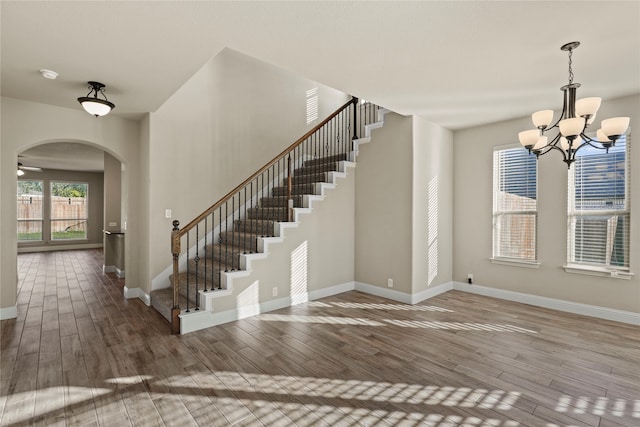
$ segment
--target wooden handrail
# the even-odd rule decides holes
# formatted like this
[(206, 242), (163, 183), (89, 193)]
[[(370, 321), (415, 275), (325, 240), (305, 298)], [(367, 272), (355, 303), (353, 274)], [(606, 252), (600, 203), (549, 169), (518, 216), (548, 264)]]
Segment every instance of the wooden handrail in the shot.
[[(246, 200), (246, 188), (251, 184), (253, 189), (252, 181), (256, 180), (266, 172), (287, 157), (286, 164), (287, 182), (286, 180), (287, 215), (288, 221), (292, 220), (293, 207), (292, 190), (292, 163), (291, 154), (301, 145), (346, 110), (353, 104), (354, 105), (353, 138), (356, 138), (356, 107), (358, 102), (357, 98), (353, 97), (322, 121), (307, 132), (301, 137), (245, 180), (192, 220), (182, 228), (179, 227), (179, 221), (174, 220), (171, 235), (171, 249), (173, 261), (173, 275), (172, 279), (173, 295), (173, 305), (171, 311), (171, 326), (173, 335), (180, 333), (180, 317), (181, 310), (179, 302), (180, 296), (179, 260), (181, 253), (181, 245), (182, 237), (188, 234), (191, 230), (196, 229), (196, 241), (198, 226), (210, 215), (215, 215), (215, 211), (221, 208), (231, 200), (232, 204), (235, 197), (244, 190)], [(186, 285), (187, 293), (187, 313), (189, 310), (188, 299), (189, 281), (188, 276)], [(199, 257), (195, 256), (196, 269)], [(196, 296), (196, 310), (198, 310), (198, 301)], [(196, 295), (198, 290), (196, 273)], [(187, 237), (187, 247), (189, 241)]]
[(290, 152), (343, 111), (350, 105), (357, 103), (358, 99), (354, 97), (340, 107), (333, 113), (306, 133), (283, 151), (244, 181), (229, 192), (182, 228), (177, 230), (175, 226), (171, 236), (172, 250), (173, 255), (180, 253), (180, 238), (192, 229), (206, 217), (221, 206), (239, 192), (251, 182), (269, 168), (275, 164)]

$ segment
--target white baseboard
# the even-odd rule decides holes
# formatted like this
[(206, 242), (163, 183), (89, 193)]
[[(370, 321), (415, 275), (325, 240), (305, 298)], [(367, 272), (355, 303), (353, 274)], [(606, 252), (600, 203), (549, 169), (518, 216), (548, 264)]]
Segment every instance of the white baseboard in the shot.
[(452, 281), (447, 283), (432, 287), (411, 295), (411, 304), (416, 304), (421, 302), (452, 290), (454, 286)]
[(0, 308), (0, 320), (5, 320), (15, 318), (17, 317), (17, 307), (16, 305), (8, 307)]
[(349, 291), (354, 289), (354, 282), (347, 283), (333, 286), (296, 295), (280, 298), (221, 312), (217, 312), (207, 310), (197, 311), (192, 311), (189, 313), (182, 313), (180, 316), (181, 335), (187, 333), (230, 322), (283, 308)]
[(150, 306), (151, 304), (151, 299), (149, 294), (145, 293), (142, 289), (138, 288), (128, 288), (126, 285), (124, 288), (124, 295), (126, 299), (138, 298), (142, 300), (145, 305)]
[[(640, 314), (543, 297), (458, 282), (449, 282), (432, 288), (426, 289), (413, 295), (360, 282), (349, 282), (342, 284), (312, 291), (302, 294), (271, 300), (261, 303), (221, 312), (217, 312), (204, 310), (181, 314), (181, 333), (183, 334), (284, 308), (298, 304), (327, 297), (354, 290), (408, 304), (416, 304), (454, 289), (461, 291), (517, 302), (583, 315), (617, 321), (636, 325), (640, 325)], [(131, 292), (135, 291), (147, 295), (137, 288), (133, 288)], [(141, 297), (137, 294), (131, 297)]]
[(327, 297), (354, 290), (355, 288), (355, 282), (348, 282), (343, 284), (342, 284), (320, 289), (311, 291), (309, 293), (309, 300), (315, 300)]
[(545, 297), (488, 287), (467, 284), (460, 282), (453, 282), (453, 289), (485, 296), (532, 305), (545, 308), (609, 320), (636, 325), (640, 325), (640, 313), (619, 310), (603, 307), (572, 302), (568, 301)]
[(390, 289), (359, 282), (355, 282), (355, 290), (395, 301), (413, 305), (441, 294), (453, 289), (453, 282), (449, 282), (432, 288), (429, 288), (414, 294), (408, 294)]
[(411, 304), (412, 296), (409, 294), (386, 288), (376, 286), (360, 282), (355, 282), (355, 290), (396, 301), (408, 304)]

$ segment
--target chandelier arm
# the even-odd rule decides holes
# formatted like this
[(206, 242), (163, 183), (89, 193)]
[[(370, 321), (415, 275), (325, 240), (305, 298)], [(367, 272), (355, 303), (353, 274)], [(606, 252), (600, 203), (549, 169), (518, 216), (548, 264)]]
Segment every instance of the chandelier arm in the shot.
[(563, 161), (566, 163), (568, 159), (567, 154), (562, 148), (557, 146), (558, 145), (550, 145), (549, 144), (548, 149), (544, 154), (548, 153), (549, 152), (553, 149), (554, 150), (559, 150), (563, 157)]
[(556, 135), (547, 145), (552, 146), (557, 146), (558, 143), (560, 139), (561, 135), (559, 132)]
[(588, 141), (585, 141), (576, 148), (572, 151), (576, 152), (587, 145), (591, 146), (593, 148), (600, 150), (607, 150), (611, 147), (602, 146), (598, 146)]
[(559, 123), (566, 117), (564, 117), (567, 112), (567, 95), (566, 97), (567, 91), (563, 89), (563, 105), (562, 110), (557, 120), (553, 125), (549, 126), (542, 130), (542, 134), (543, 133), (554, 128), (559, 128)]
[[(581, 134), (580, 133), (580, 137), (584, 140), (585, 143), (594, 143), (603, 144), (602, 142), (592, 138), (588, 136), (584, 133), (584, 130), (586, 130), (586, 126), (585, 128)], [(595, 146), (591, 144), (589, 144), (595, 148), (600, 148), (602, 147)]]
[(559, 148), (553, 145), (548, 145), (543, 148), (542, 149), (533, 151), (538, 157), (542, 155), (544, 155), (548, 153), (552, 150), (555, 149), (559, 149)]

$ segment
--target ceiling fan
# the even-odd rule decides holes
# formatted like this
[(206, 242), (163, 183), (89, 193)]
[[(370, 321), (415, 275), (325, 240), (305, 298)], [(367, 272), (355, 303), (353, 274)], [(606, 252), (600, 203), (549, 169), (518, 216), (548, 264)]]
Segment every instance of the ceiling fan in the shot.
[(42, 172), (42, 168), (36, 167), (24, 166), (21, 162), (17, 162), (17, 175), (20, 176), (24, 175), (25, 171), (40, 172)]

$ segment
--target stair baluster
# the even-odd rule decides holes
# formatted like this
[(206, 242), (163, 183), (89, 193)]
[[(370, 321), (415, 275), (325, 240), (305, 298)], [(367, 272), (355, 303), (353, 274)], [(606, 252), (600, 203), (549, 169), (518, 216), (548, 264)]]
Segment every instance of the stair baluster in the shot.
[[(318, 182), (327, 182), (329, 172), (338, 170), (339, 162), (350, 159), (349, 154), (354, 148), (353, 141), (357, 139), (358, 132), (364, 133), (364, 126), (375, 121), (377, 106), (367, 103), (362, 104), (354, 97), (242, 183), (182, 228), (177, 220), (173, 222), (171, 237), (171, 249), (173, 264), (171, 281), (173, 301), (171, 305), (170, 316), (172, 334), (179, 333), (181, 306), (187, 313), (194, 305), (196, 310), (200, 310), (202, 295), (223, 288), (222, 273), (241, 269), (240, 255), (257, 252), (259, 237), (273, 236), (275, 223), (294, 221), (294, 208), (303, 206), (304, 194), (315, 194)], [(180, 273), (180, 265), (186, 266), (186, 273)], [(185, 253), (181, 249), (181, 243), (186, 243)], [(189, 253), (195, 253), (195, 258), (191, 261)]]

